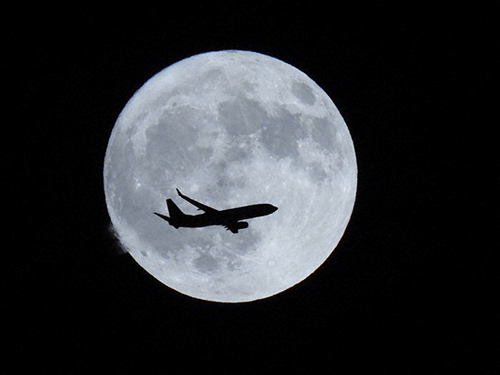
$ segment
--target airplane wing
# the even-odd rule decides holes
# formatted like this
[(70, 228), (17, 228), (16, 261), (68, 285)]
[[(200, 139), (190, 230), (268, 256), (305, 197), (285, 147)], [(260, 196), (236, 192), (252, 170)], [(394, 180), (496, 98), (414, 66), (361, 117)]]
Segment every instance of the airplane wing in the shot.
[(219, 211), (208, 206), (202, 204), (184, 195), (177, 189), (176, 190), (179, 196), (195, 206), (200, 210), (204, 211), (208, 213), (215, 213)]

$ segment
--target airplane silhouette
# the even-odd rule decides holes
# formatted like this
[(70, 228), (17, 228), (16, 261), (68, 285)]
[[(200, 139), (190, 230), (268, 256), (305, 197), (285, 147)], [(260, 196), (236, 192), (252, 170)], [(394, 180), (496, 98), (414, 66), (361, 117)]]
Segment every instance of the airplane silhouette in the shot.
[(205, 213), (198, 215), (190, 215), (184, 214), (174, 202), (169, 197), (166, 201), (170, 217), (154, 212), (154, 214), (163, 219), (176, 228), (183, 227), (191, 228), (218, 225), (224, 226), (225, 228), (233, 233), (238, 233), (238, 229), (243, 229), (249, 227), (248, 223), (240, 220), (253, 218), (268, 215), (275, 212), (278, 208), (270, 204), (258, 204), (229, 209), (223, 210), (217, 210), (202, 204), (184, 195), (177, 189), (176, 190), (179, 196), (200, 209)]

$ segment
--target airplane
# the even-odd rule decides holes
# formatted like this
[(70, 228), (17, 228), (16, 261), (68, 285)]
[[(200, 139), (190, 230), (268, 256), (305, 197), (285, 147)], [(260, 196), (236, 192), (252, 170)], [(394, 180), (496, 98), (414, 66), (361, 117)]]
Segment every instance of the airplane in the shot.
[(170, 217), (154, 212), (154, 214), (163, 219), (176, 228), (183, 227), (192, 228), (216, 225), (220, 225), (236, 234), (241, 229), (247, 228), (250, 225), (246, 222), (241, 220), (264, 216), (274, 213), (278, 208), (270, 204), (258, 204), (229, 209), (223, 210), (217, 210), (200, 203), (184, 195), (177, 189), (176, 190), (179, 196), (205, 213), (198, 215), (188, 215), (182, 212), (176, 204), (169, 197), (166, 201)]

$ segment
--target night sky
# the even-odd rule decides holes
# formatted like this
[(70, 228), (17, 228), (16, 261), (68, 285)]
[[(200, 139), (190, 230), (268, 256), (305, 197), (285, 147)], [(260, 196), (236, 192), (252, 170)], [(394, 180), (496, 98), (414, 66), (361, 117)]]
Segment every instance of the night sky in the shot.
[[(488, 286), (498, 282), (489, 271), (497, 243), (492, 246), (495, 174), (491, 132), (498, 121), (483, 116), (492, 103), (482, 92), (492, 79), (490, 64), (492, 10), (479, 8), (474, 2), (459, 1), (430, 6), (387, 3), (367, 7), (346, 2), (341, 5), (292, 5), (292, 0), (249, 5), (240, 2), (207, 1), (152, 9), (147, 3), (121, 4), (119, 10), (70, 5), (50, 9), (40, 5), (16, 5), (3, 12), (4, 110), (3, 164), (8, 244), (3, 248), (7, 256), (2, 313), (4, 351), (0, 360), (0, 373), (94, 374), (133, 373), (156, 374), (324, 374), (458, 374), (493, 374), (495, 336), (489, 323), (499, 312)], [(164, 286), (121, 251), (111, 232), (103, 189), (102, 170), (108, 138), (121, 109), (147, 79), (170, 64), (199, 53), (225, 49), (253, 50), (283, 60), (307, 74), (331, 97), (347, 123), (356, 151), (358, 166), (358, 190), (352, 218), (338, 247), (322, 266), (305, 281), (274, 297), (246, 304), (220, 304), (190, 298)]]

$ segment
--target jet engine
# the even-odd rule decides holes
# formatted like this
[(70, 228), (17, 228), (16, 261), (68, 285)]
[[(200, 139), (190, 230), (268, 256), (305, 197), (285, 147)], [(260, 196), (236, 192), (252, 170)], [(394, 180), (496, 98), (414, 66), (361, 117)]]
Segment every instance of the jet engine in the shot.
[(248, 228), (249, 225), (248, 222), (237, 222), (235, 225), (236, 230), (247, 228)]

